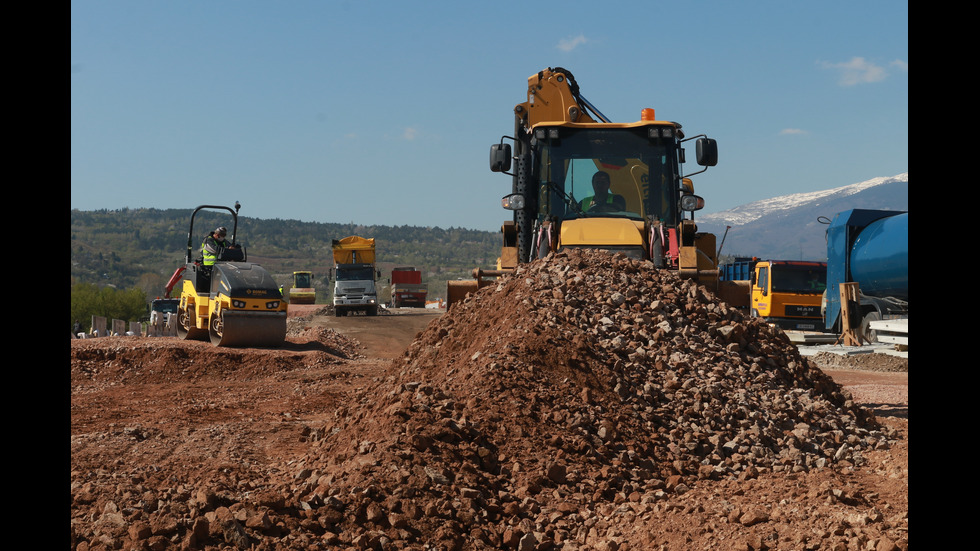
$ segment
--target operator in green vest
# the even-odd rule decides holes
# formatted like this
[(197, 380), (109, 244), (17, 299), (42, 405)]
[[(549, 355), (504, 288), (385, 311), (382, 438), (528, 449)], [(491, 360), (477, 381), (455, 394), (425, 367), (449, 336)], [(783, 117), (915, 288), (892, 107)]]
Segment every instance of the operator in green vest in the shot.
[(202, 244), (202, 254), (204, 266), (213, 266), (221, 249), (229, 248), (232, 245), (225, 240), (227, 229), (222, 226), (215, 229), (211, 234), (207, 236)]
[(587, 197), (581, 201), (581, 208), (583, 212), (604, 212), (625, 211), (625, 198), (620, 195), (610, 193), (610, 177), (608, 173), (600, 171), (594, 174), (592, 178), (592, 184), (594, 192), (593, 196)]

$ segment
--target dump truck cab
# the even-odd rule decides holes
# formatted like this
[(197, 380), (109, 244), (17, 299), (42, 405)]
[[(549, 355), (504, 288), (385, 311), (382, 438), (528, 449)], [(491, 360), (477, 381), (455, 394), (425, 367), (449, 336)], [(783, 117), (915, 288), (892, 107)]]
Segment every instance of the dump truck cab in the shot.
[(827, 263), (820, 262), (767, 260), (756, 262), (753, 269), (751, 295), (751, 316), (761, 318), (784, 329), (803, 331), (817, 331), (822, 329), (821, 301), (826, 287)]

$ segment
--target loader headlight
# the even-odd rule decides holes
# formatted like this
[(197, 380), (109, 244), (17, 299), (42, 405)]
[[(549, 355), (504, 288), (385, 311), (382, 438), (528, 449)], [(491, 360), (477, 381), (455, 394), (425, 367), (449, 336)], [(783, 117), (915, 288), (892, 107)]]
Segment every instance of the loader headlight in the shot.
[(684, 195), (680, 201), (680, 206), (681, 210), (690, 212), (702, 209), (704, 206), (704, 200), (702, 197), (695, 195)]
[(546, 139), (550, 139), (554, 140), (559, 138), (559, 128), (536, 128), (534, 132), (534, 137), (537, 139), (542, 141)]
[(270, 301), (266, 303), (266, 308), (269, 309), (275, 309), (279, 307), (280, 303), (280, 301)]
[(659, 138), (668, 140), (672, 140), (674, 137), (674, 128), (670, 127), (650, 127), (648, 130), (648, 137), (651, 139), (655, 139)]
[(525, 198), (519, 194), (512, 194), (506, 196), (501, 199), (501, 205), (504, 209), (511, 210), (523, 210), (525, 207)]
[(232, 299), (231, 303), (234, 308), (245, 308), (246, 306), (246, 302), (242, 300), (238, 300)]

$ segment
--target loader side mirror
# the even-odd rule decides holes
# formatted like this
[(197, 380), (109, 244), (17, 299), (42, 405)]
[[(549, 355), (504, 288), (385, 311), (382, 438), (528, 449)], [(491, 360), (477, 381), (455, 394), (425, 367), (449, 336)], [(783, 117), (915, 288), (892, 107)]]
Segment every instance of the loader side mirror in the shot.
[(505, 172), (510, 171), (512, 154), (510, 144), (499, 143), (491, 146), (490, 155), (490, 169), (494, 172)]
[(716, 166), (718, 153), (717, 152), (717, 144), (714, 139), (706, 138), (701, 138), (697, 140), (696, 145), (697, 163), (702, 166)]

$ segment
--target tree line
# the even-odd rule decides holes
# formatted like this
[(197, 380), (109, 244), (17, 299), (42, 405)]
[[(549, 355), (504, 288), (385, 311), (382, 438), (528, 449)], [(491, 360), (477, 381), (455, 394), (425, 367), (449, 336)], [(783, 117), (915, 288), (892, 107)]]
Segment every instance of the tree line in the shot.
[[(332, 266), (332, 241), (351, 235), (376, 239), (378, 266), (385, 275), (393, 266), (415, 266), (423, 271), (423, 280), (429, 284), (430, 296), (441, 296), (447, 280), (468, 277), (474, 267), (493, 267), (500, 250), (501, 238), (499, 233), (452, 227), (448, 228), (409, 226), (362, 225), (353, 223), (327, 223), (282, 219), (261, 219), (240, 216), (236, 240), (245, 246), (250, 261), (261, 263), (284, 287), (289, 287), (292, 271), (311, 270), (316, 274), (318, 286), (326, 286), (326, 276)], [(155, 209), (142, 208), (92, 211), (71, 210), (71, 284), (74, 297), (76, 283), (94, 284), (97, 288), (138, 289), (144, 293), (144, 301), (163, 295), (166, 283), (177, 268), (184, 265), (188, 244), (188, 228), (193, 209)], [(232, 228), (231, 216), (227, 212), (205, 210), (197, 214), (190, 242), (192, 258), (200, 256), (200, 245), (207, 233), (220, 224)]]
[(108, 286), (102, 286), (92, 283), (74, 283), (71, 288), (70, 306), (71, 326), (79, 323), (84, 331), (88, 332), (92, 316), (102, 316), (109, 320), (116, 319), (135, 321), (145, 316), (147, 312), (147, 301), (145, 293), (141, 289), (134, 287), (123, 290)]

